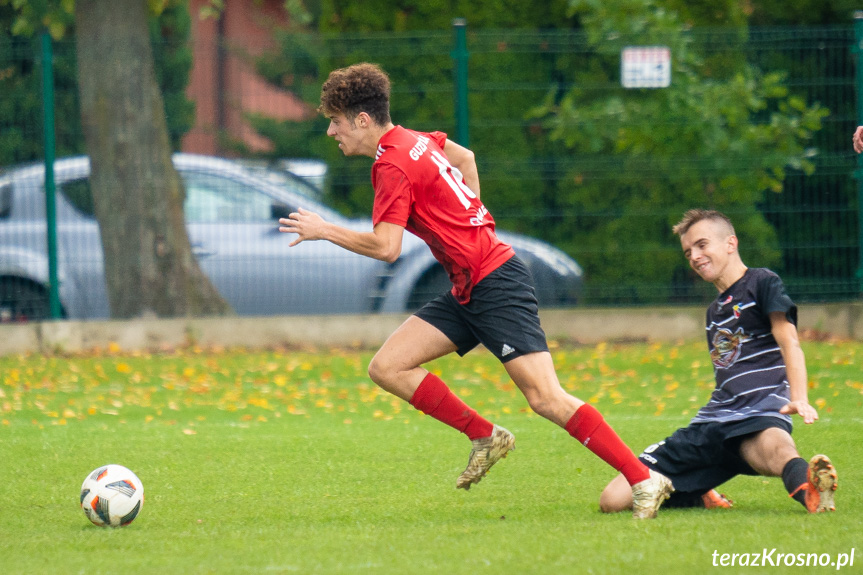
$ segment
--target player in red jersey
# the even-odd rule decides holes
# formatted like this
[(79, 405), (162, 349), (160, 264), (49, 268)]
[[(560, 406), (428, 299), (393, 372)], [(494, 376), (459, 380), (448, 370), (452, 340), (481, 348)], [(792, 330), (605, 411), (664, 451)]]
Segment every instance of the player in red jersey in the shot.
[(375, 189), (372, 232), (356, 232), (325, 221), (319, 215), (302, 209), (280, 220), (282, 232), (297, 234), (290, 246), (312, 240), (326, 240), (353, 252), (392, 263), (399, 257), (404, 229), (423, 239), (451, 278), (453, 289), (423, 306), (391, 335), (369, 364), (369, 375), (376, 384), (434, 418), (464, 433), (473, 442), (468, 464), (455, 486), (465, 489), (480, 481), (490, 467), (516, 446), (512, 433), (486, 420), (454, 394), (442, 380), (422, 367), (425, 363), (453, 352), (463, 355), (481, 343), (497, 356), (534, 411), (560, 426), (623, 475), (632, 487), (635, 518), (651, 518), (673, 489), (668, 479), (642, 464), (594, 408), (565, 392), (559, 383), (540, 321), (530, 273), (511, 248), (496, 236), (494, 220), (480, 200), (480, 186), (474, 154), (439, 132), (421, 133), (393, 125), (389, 112), (390, 78), (377, 66), (364, 63), (333, 71), (322, 87), (320, 112), (331, 120), (326, 134), (334, 138), (345, 155), (364, 155), (374, 158), (372, 181)]

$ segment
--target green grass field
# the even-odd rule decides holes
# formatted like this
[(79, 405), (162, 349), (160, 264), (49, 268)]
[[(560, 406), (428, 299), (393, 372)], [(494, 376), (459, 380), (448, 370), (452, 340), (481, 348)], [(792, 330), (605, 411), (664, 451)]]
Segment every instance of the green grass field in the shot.
[[(833, 572), (837, 566), (786, 567), (778, 554), (815, 554), (822, 562), (851, 561), (842, 572), (863, 572), (863, 498), (861, 494), (863, 419), (863, 344), (804, 342), (810, 377), (810, 401), (818, 407), (822, 419), (810, 427), (797, 422), (794, 436), (804, 458), (825, 451), (839, 470), (838, 512), (811, 516), (787, 496), (780, 478), (738, 477), (720, 489), (736, 502), (731, 510), (663, 510), (657, 520), (637, 522), (629, 514), (603, 515), (598, 510), (598, 493), (616, 473), (557, 427), (532, 413), (497, 361), (485, 351), (439, 360), (430, 367), (484, 415), (516, 433), (517, 450), (468, 493), (453, 488), (467, 460), (470, 445), (466, 438), (377, 389), (364, 372), (372, 353), (337, 350), (302, 351), (184, 350), (169, 354), (124, 354), (112, 348), (74, 357), (0, 357), (0, 573), (76, 573), (687, 573), (719, 567), (722, 554), (767, 554), (767, 567), (725, 567), (730, 572)], [(594, 405), (636, 451), (687, 423), (712, 390), (712, 371), (702, 342), (676, 345), (603, 345), (553, 351), (563, 386)], [(88, 472), (107, 462), (132, 468), (145, 484), (146, 504), (132, 526), (113, 530), (91, 526), (78, 505), (79, 487)]]

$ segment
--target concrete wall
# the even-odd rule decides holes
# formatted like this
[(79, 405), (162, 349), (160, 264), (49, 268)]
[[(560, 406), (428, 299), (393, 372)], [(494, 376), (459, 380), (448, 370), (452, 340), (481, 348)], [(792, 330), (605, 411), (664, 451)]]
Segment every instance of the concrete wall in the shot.
[[(374, 348), (382, 344), (407, 316), (401, 314), (354, 316), (303, 316), (188, 319), (160, 319), (121, 321), (64, 321), (14, 325), (0, 324), (0, 355), (31, 353), (83, 352), (112, 345), (126, 351), (167, 349), (189, 345), (261, 348), (277, 346), (351, 347)], [(541, 313), (542, 323), (550, 339), (589, 344), (601, 341), (667, 341), (690, 340), (703, 337), (705, 309), (701, 307), (634, 308), (545, 310)], [(863, 303), (804, 305), (799, 310), (799, 327), (804, 333), (848, 339), (863, 339)]]

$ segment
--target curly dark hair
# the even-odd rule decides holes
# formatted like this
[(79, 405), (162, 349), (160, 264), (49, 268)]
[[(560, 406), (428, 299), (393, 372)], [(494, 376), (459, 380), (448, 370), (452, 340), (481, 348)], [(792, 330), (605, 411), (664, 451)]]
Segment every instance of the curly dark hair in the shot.
[(342, 112), (351, 123), (359, 113), (366, 112), (376, 124), (383, 126), (391, 122), (389, 110), (390, 82), (388, 75), (377, 65), (369, 63), (361, 63), (332, 71), (322, 87), (318, 112), (329, 117)]

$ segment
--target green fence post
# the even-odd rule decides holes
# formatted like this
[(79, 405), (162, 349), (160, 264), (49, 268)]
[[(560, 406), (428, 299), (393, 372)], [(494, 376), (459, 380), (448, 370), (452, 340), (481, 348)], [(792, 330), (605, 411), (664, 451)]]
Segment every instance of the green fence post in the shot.
[(42, 32), (41, 39), (43, 92), (42, 96), (43, 104), (43, 121), (45, 180), (44, 185), (46, 197), (46, 218), (49, 278), (49, 293), (50, 313), (52, 319), (60, 319), (61, 313), (57, 264), (57, 246), (54, 168), (55, 154), (54, 83), (52, 41), (50, 35), (46, 32)]
[(466, 36), (466, 19), (456, 17), (453, 21), (454, 37), (454, 49), (451, 54), (454, 64), (455, 115), (456, 123), (456, 142), (465, 147), (469, 147), (468, 82), (468, 56)]

